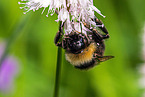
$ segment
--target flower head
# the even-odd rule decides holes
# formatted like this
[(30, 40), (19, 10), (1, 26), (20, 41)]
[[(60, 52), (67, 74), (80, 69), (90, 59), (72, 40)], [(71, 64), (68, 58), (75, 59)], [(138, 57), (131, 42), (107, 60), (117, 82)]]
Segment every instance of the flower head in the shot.
[[(0, 92), (5, 93), (11, 93), (14, 87), (14, 79), (15, 77), (18, 73), (19, 68), (18, 63), (18, 61), (13, 56), (10, 56), (6, 57), (4, 61), (2, 63), (0, 67)], [(3, 56), (1, 54), (3, 53), (5, 46), (4, 47), (5, 44), (4, 43), (0, 43), (0, 58)]]
[[(103, 16), (99, 10), (93, 5), (93, 0), (20, 0), (23, 2), (19, 2), (17, 3), (21, 4), (25, 6), (19, 8), (22, 8), (20, 9), (25, 8), (23, 9), (27, 11), (23, 13), (25, 14), (31, 10), (33, 10), (34, 11), (40, 9), (38, 8), (43, 8), (42, 14), (46, 9), (47, 8), (48, 8), (47, 12), (48, 11), (46, 16), (48, 17), (48, 14), (52, 15), (56, 12), (58, 15), (58, 19), (56, 20), (57, 22), (60, 21), (65, 22), (65, 27), (64, 27), (66, 35), (68, 33), (70, 33), (70, 31), (75, 30), (80, 31), (81, 28), (85, 28), (84, 27), (80, 27), (80, 26), (82, 22), (86, 22), (91, 25), (94, 25), (94, 21), (93, 23), (92, 18), (94, 18), (95, 17), (94, 12), (96, 12), (102, 16), (104, 17), (106, 16)], [(77, 27), (75, 26), (78, 25)]]

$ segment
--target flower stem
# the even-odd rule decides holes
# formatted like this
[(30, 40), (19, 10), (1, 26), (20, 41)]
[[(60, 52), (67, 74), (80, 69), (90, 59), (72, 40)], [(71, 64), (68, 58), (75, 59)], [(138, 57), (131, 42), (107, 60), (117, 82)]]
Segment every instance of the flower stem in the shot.
[(62, 50), (59, 46), (58, 48), (57, 59), (56, 71), (55, 82), (54, 93), (54, 97), (58, 97), (59, 93), (59, 88), (60, 78), (61, 66), (61, 62)]

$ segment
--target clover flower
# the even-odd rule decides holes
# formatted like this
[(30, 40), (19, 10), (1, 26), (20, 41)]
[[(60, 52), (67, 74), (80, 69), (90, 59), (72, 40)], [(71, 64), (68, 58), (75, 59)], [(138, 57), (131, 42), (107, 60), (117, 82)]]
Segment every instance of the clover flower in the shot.
[(73, 30), (76, 30), (80, 32), (82, 28), (82, 32), (86, 33), (85, 32), (85, 30), (86, 30), (82, 23), (83, 22), (85, 22), (89, 24), (90, 25), (95, 25), (95, 24), (92, 19), (93, 18), (95, 17), (94, 12), (96, 12), (102, 16), (105, 17), (105, 16), (101, 14), (101, 13), (93, 4), (93, 0), (20, 0), (22, 1), (17, 3), (22, 5), (24, 6), (19, 8), (26, 10), (25, 11), (24, 14), (25, 14), (31, 10), (35, 11), (41, 8), (43, 8), (42, 15), (47, 8), (47, 16), (46, 14), (47, 18), (49, 14), (52, 15), (56, 12), (58, 15), (58, 19), (56, 20), (57, 22), (60, 21), (65, 22), (64, 27), (65, 33), (68, 34)]
[[(14, 79), (17, 74), (18, 74), (19, 68), (17, 59), (12, 56), (7, 56), (9, 57), (6, 57), (4, 61), (2, 63), (0, 67), (0, 92), (3, 93), (12, 93), (13, 92), (14, 84)], [(0, 58), (1, 58), (5, 48), (5, 44), (4, 43), (0, 43)]]

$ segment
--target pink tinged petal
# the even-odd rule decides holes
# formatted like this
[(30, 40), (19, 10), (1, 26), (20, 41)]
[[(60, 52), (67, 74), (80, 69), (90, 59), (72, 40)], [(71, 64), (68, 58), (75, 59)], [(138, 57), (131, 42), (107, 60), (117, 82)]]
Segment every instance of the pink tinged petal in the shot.
[(14, 79), (17, 74), (18, 74), (19, 70), (18, 62), (17, 61), (14, 57), (10, 56), (6, 58), (3, 62), (0, 69), (0, 92), (1, 90), (4, 94), (6, 92), (7, 93), (11, 92), (13, 88), (14, 84), (13, 81), (14, 83)]
[[(80, 32), (82, 27), (82, 31), (84, 34), (86, 30), (84, 26), (81, 27), (79, 24), (83, 23), (81, 22), (86, 22), (88, 24), (92, 27), (92, 25), (96, 26), (96, 25), (93, 20), (91, 19), (95, 17), (94, 12), (96, 12), (102, 16), (105, 17), (101, 12), (101, 11), (96, 8), (93, 4), (93, 0), (67, 0), (67, 2), (66, 4), (66, 0), (27, 0), (25, 4), (25, 2), (20, 3), (20, 2), (18, 3), (24, 5), (24, 6), (20, 8), (23, 8), (27, 11), (23, 13), (25, 14), (31, 10), (33, 10), (34, 11), (40, 9), (38, 8), (43, 8), (42, 15), (47, 7), (48, 7), (48, 11), (46, 16), (48, 17), (50, 15), (48, 14), (53, 15), (57, 10), (58, 18), (56, 21), (57, 22), (61, 21), (63, 22), (67, 22), (64, 25), (64, 29), (66, 34), (69, 34), (71, 31), (76, 30)], [(26, 0), (22, 0), (20, 1), (24, 1)], [(76, 21), (79, 23), (76, 23), (75, 22)], [(74, 26), (74, 22), (76, 24)], [(73, 22), (71, 21), (75, 21)]]
[(105, 17), (102, 13), (101, 15), (101, 11), (96, 8), (96, 7), (92, 5), (93, 6), (90, 6), (92, 9), (105, 18), (106, 16)]

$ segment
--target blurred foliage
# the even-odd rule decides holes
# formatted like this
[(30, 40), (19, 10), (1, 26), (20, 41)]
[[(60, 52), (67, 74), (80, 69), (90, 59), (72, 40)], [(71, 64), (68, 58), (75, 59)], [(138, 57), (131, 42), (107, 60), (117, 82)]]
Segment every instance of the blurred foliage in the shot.
[[(60, 97), (142, 97), (144, 89), (141, 88), (139, 84), (139, 79), (140, 75), (138, 72), (138, 67), (142, 61), (141, 54), (141, 41), (142, 29), (144, 24), (145, 18), (145, 0), (94, 0), (94, 4), (107, 18), (103, 18), (96, 13), (96, 16), (103, 21), (108, 30), (111, 37), (105, 41), (106, 47), (105, 55), (114, 55), (115, 58), (105, 62), (88, 71), (81, 71), (75, 68), (65, 60), (64, 50), (63, 52), (63, 63), (61, 75), (60, 90)], [(21, 63), (21, 71), (19, 75), (15, 81), (14, 93), (8, 94), (0, 94), (0, 97), (51, 97), (53, 96), (55, 73), (57, 53), (57, 48), (54, 43), (54, 39), (55, 35), (58, 30), (58, 23), (54, 21), (57, 19), (57, 15), (46, 17), (46, 11), (41, 16), (42, 9), (35, 12), (30, 12), (25, 15), (23, 14), (23, 10), (19, 9), (18, 0), (10, 0), (6, 1), (4, 0), (0, 0), (0, 42), (4, 41), (8, 41), (13, 35), (12, 31), (18, 27), (19, 22), (28, 17), (23, 21), (24, 25), (11, 42), (11, 46), (9, 48), (9, 54), (15, 55), (19, 59)]]

